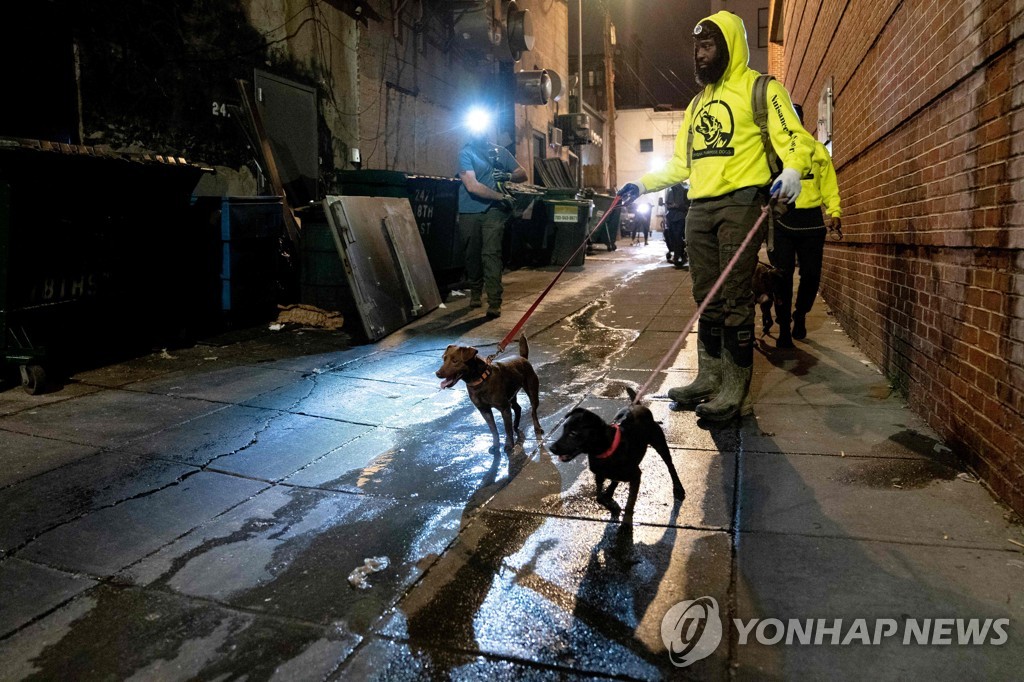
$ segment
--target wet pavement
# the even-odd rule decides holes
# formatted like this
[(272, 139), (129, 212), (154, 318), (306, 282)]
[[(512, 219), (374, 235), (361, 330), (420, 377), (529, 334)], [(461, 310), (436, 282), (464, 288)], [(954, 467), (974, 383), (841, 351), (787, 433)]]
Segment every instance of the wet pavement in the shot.
[[(472, 344), (488, 355), (554, 275), (552, 269), (507, 272), (503, 317), (489, 322), (462, 297), (375, 344), (352, 345), (343, 333), (259, 330), (78, 373), (60, 391), (33, 397), (14, 389), (0, 393), (0, 680), (253, 680), (918, 678), (1016, 678), (1024, 652), (1024, 524), (989, 495), (902, 401), (819, 303), (808, 319), (809, 338), (787, 351), (762, 338), (755, 360), (755, 415), (715, 429), (696, 422), (693, 412), (674, 412), (664, 393), (695, 375), (695, 334), (654, 382), (645, 401), (663, 426), (687, 498), (677, 503), (661, 458), (648, 453), (633, 523), (623, 523), (595, 501), (594, 480), (583, 457), (564, 465), (547, 451), (568, 411), (580, 405), (609, 418), (628, 401), (624, 386), (643, 386), (694, 310), (688, 274), (667, 264), (659, 235), (647, 246), (596, 247), (583, 268), (566, 273), (526, 326), (532, 361), (541, 379), (541, 439), (528, 422), (513, 452), (499, 451), (462, 385), (441, 391), (433, 374), (448, 343)], [(1003, 644), (904, 644), (901, 636), (813, 645), (742, 635), (736, 623), (757, 619), (836, 620), (892, 620), (900, 626), (926, 619), (957, 619), (1009, 619)], [(688, 668), (675, 666), (663, 636), (665, 615), (676, 604), (703, 596), (716, 600), (726, 635)], [(358, 588), (348, 576), (368, 558), (387, 558)]]

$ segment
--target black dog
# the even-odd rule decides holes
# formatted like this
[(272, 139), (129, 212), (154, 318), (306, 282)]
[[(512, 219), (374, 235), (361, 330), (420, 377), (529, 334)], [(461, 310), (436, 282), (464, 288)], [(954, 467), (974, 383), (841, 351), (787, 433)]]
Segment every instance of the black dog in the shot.
[(764, 334), (768, 334), (773, 326), (772, 308), (776, 301), (776, 293), (782, 281), (783, 275), (782, 270), (758, 261), (756, 265), (752, 283), (755, 299), (762, 312), (762, 329)]
[[(674, 467), (664, 432), (646, 406), (632, 405), (621, 410), (610, 426), (599, 415), (582, 408), (575, 408), (568, 415), (561, 435), (551, 447), (551, 452), (567, 463), (583, 452), (588, 455), (589, 469), (595, 474), (598, 501), (616, 516), (622, 511), (612, 498), (618, 482), (629, 482), (629, 490), (625, 516), (631, 519), (638, 493), (641, 475), (640, 464), (649, 446), (653, 447), (668, 467), (673, 485), (674, 497), (679, 500), (685, 499), (685, 491)], [(606, 478), (612, 480), (607, 490), (603, 490)], [(635, 399), (635, 392), (627, 388), (631, 400)]]

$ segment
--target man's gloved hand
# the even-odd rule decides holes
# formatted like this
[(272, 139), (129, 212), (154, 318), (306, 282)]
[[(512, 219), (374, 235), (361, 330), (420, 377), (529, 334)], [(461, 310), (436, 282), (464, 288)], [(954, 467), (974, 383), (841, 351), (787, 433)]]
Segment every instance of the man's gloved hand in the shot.
[(496, 170), (492, 172), (495, 182), (499, 183), (510, 182), (512, 175), (512, 173)]
[(514, 212), (515, 204), (513, 197), (506, 195), (503, 199), (501, 203), (502, 207), (510, 213)]
[(641, 193), (639, 187), (633, 183), (627, 183), (617, 192), (622, 204), (628, 206), (638, 199)]
[(828, 233), (834, 233), (837, 239), (840, 240), (843, 238), (841, 221), (841, 218), (837, 216), (827, 216), (825, 219), (825, 223)]
[(771, 196), (781, 203), (793, 203), (800, 193), (801, 189), (801, 178), (799, 172), (790, 168), (784, 168), (776, 180), (771, 187)]

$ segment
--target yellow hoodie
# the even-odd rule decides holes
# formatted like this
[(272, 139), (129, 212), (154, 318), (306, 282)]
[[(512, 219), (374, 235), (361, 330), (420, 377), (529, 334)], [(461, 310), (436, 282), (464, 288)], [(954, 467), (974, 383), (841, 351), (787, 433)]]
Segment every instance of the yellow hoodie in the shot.
[[(688, 108), (675, 142), (674, 154), (663, 170), (646, 174), (640, 180), (642, 192), (656, 191), (689, 179), (691, 200), (721, 196), (738, 189), (767, 186), (771, 177), (758, 127), (753, 118), (751, 99), (754, 82), (760, 74), (748, 66), (749, 52), (743, 20), (731, 12), (720, 11), (707, 18), (719, 27), (728, 46), (729, 60), (724, 76), (717, 82), (705, 88)], [(803, 177), (809, 173), (815, 140), (802, 127), (785, 88), (773, 79), (767, 89), (769, 135), (784, 167), (794, 169)], [(687, 158), (687, 140), (691, 125), (693, 129), (692, 168)]]
[(795, 203), (796, 208), (816, 208), (823, 205), (827, 215), (834, 217), (841, 217), (840, 200), (836, 173), (827, 148), (821, 143), (815, 140), (812, 162), (811, 176), (802, 176), (801, 185), (801, 192)]

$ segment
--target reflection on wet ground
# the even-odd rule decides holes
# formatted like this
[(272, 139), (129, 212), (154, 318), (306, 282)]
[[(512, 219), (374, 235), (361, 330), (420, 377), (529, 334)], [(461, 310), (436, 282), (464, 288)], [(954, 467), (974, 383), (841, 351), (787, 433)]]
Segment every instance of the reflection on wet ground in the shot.
[[(659, 248), (626, 247), (589, 257), (585, 268), (567, 273), (525, 328), (540, 381), (541, 440), (525, 422), (511, 454), (498, 450), (463, 386), (441, 391), (433, 374), (448, 343), (472, 344), (488, 354), (554, 274), (523, 269), (506, 275), (506, 316), (491, 322), (459, 300), (375, 344), (332, 351), (330, 337), (302, 338), (289, 353), (287, 337), (255, 334), (248, 341), (141, 359), (81, 374), (66, 397), (33, 404), (11, 397), (1, 401), (0, 445), (13, 452), (11, 471), (0, 478), (0, 590), (0, 667), (3, 679), (619, 679), (841, 677), (968, 666), (997, 678), (1021, 657), (1019, 578), (1006, 538), (1024, 539), (1024, 533), (900, 402), (842, 334), (818, 335), (794, 351), (779, 352), (763, 339), (755, 370), (756, 417), (708, 431), (668, 402), (663, 391), (692, 377), (694, 349), (688, 345), (668, 366), (645, 400), (663, 426), (688, 497), (677, 503), (662, 460), (648, 452), (633, 524), (621, 524), (594, 500), (594, 481), (583, 458), (563, 465), (546, 450), (570, 409), (581, 405), (609, 418), (628, 401), (623, 385), (640, 386), (676, 338), (677, 319), (693, 313), (688, 274), (663, 261)], [(994, 650), (914, 650), (847, 648), (787, 649), (738, 645), (731, 618), (889, 615), (891, 595), (898, 593), (901, 613), (1011, 616), (1011, 643)], [(661, 621), (672, 605), (702, 596), (717, 600), (729, 634), (718, 648), (684, 671), (671, 664)], [(373, 556), (389, 563), (358, 588), (346, 578)], [(964, 578), (984, 574), (984, 586)], [(615, 496), (624, 506), (626, 485)]]

